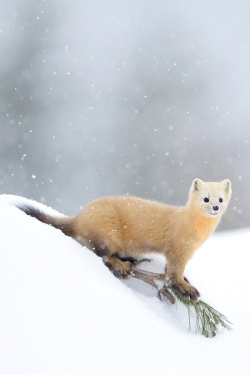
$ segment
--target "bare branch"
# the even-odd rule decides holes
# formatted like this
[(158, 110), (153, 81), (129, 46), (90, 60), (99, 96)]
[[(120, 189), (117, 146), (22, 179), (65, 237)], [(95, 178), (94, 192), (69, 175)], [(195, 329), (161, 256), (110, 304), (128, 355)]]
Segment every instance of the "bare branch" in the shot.
[[(134, 273), (133, 277), (141, 280), (155, 288), (158, 292), (158, 296), (161, 301), (161, 294), (168, 298), (171, 303), (173, 304), (175, 303), (175, 299), (174, 298), (168, 290), (166, 286), (168, 282), (163, 274), (159, 274), (135, 268), (133, 272)], [(163, 283), (163, 287), (159, 290), (159, 286), (157, 285), (157, 281)]]

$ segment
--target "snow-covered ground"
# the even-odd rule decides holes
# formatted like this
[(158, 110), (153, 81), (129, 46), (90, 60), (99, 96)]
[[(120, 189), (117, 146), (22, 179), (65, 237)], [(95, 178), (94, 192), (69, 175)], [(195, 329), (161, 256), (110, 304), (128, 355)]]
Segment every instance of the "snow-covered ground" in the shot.
[[(136, 279), (123, 282), (115, 278), (96, 255), (59, 231), (27, 216), (8, 202), (21, 199), (8, 196), (0, 196), (0, 373), (4, 375), (55, 375), (144, 374), (203, 374), (246, 374), (249, 370), (249, 340), (250, 336), (248, 302), (250, 283), (249, 269), (250, 259), (250, 230), (239, 230), (232, 232), (214, 234), (198, 251), (188, 265), (186, 271), (186, 276), (200, 291), (203, 299), (229, 318), (234, 324), (233, 331), (222, 330), (215, 338), (207, 339), (203, 336), (188, 331), (188, 321), (186, 309), (182, 306), (171, 305), (168, 301), (160, 302), (151, 288)], [(154, 264), (146, 266), (160, 272), (163, 267), (162, 258), (157, 258)]]

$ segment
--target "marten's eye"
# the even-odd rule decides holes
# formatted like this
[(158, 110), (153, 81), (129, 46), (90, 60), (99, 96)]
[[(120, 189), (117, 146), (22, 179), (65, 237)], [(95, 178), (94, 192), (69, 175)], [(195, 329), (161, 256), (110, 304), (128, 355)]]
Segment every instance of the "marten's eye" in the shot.
[(220, 197), (219, 202), (222, 203), (223, 201), (222, 197), (221, 199)]
[(204, 197), (204, 202), (208, 203), (209, 201), (210, 200), (206, 197), (205, 199)]

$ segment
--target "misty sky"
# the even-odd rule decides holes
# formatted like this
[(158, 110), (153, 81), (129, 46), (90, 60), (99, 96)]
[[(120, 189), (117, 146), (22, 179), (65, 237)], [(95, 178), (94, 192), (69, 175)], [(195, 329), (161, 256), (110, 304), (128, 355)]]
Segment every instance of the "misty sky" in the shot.
[(246, 1), (145, 1), (78, 1), (10, 0), (2, 5), (0, 17), (1, 77), (0, 94), (0, 193), (16, 194), (40, 201), (66, 214), (75, 214), (91, 200), (101, 196), (127, 194), (156, 199), (168, 204), (185, 204), (193, 178), (220, 181), (228, 177), (232, 182), (233, 194), (229, 211), (230, 217), (224, 218), (221, 228), (236, 228), (250, 225), (249, 182), (250, 108), (248, 104), (250, 81), (249, 73), (250, 53), (250, 3)]

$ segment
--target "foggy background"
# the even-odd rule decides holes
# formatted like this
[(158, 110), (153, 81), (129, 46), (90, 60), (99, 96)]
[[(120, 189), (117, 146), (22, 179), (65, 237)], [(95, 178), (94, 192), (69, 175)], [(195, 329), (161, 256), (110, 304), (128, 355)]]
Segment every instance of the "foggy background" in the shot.
[(192, 179), (197, 177), (204, 180), (220, 181), (227, 178), (232, 182), (233, 193), (229, 211), (230, 217), (224, 217), (219, 229), (231, 229), (250, 225), (249, 171), (250, 143), (250, 1), (160, 0), (49, 0), (10, 0), (1, 4), (0, 25), (0, 193), (14, 194), (37, 200), (66, 214), (77, 214), (90, 200), (107, 195), (135, 195), (172, 204), (185, 205)]

